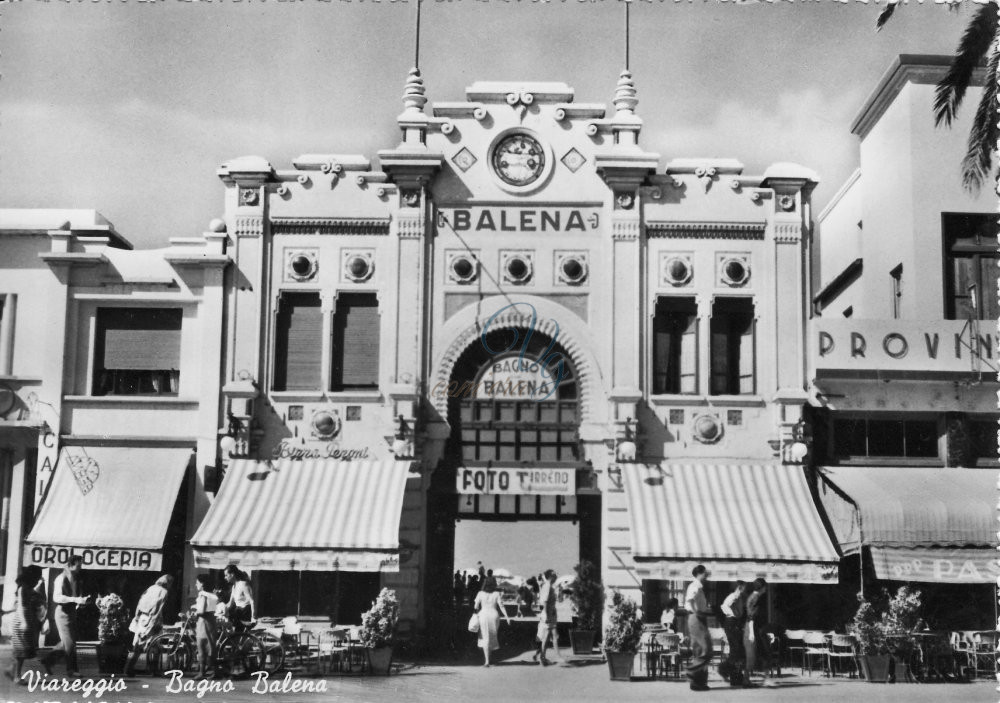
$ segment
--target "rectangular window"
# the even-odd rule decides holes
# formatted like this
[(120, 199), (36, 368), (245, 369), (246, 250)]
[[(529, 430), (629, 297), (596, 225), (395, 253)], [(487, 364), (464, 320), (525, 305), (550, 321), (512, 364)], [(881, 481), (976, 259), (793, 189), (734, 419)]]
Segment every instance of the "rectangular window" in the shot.
[(865, 418), (834, 419), (834, 455), (839, 458), (891, 457), (906, 458), (935, 458), (939, 457), (938, 442), (938, 428), (936, 420), (888, 420)]
[(997, 466), (998, 454), (998, 430), (1000, 426), (995, 418), (982, 420), (970, 420), (968, 424), (970, 450), (971, 454), (969, 461), (969, 466)]
[(694, 298), (660, 297), (657, 302), (653, 323), (653, 394), (697, 394), (697, 330), (698, 326), (697, 307)]
[(376, 295), (372, 293), (341, 294), (337, 302), (333, 325), (331, 390), (337, 391), (348, 389), (377, 388), (379, 371), (380, 319)]
[(945, 314), (947, 319), (968, 319), (973, 316), (981, 320), (997, 319), (1000, 309), (997, 298), (998, 262), (998, 224), (996, 215), (947, 213), (942, 216), (944, 235), (945, 265)]
[(182, 310), (177, 308), (98, 308), (96, 317), (95, 364), (93, 379), (93, 395), (177, 395), (179, 379)]
[(719, 298), (714, 302), (710, 327), (711, 336), (710, 343), (710, 394), (715, 395), (753, 394), (755, 390), (754, 310), (752, 300), (748, 298)]
[(572, 462), (578, 459), (578, 408), (576, 400), (531, 401), (461, 400), (459, 407), (461, 434), (462, 460), (469, 462), (500, 461), (507, 462)]
[(276, 328), (273, 389), (277, 391), (307, 390), (318, 391), (322, 389), (322, 336), (323, 323), (319, 293), (283, 293), (279, 303), (276, 321)]
[(291, 571), (279, 571), (261, 570), (256, 575), (255, 593), (260, 615), (282, 617), (290, 615), (320, 617), (339, 624), (359, 624), (363, 612), (369, 608), (379, 591), (379, 573), (295, 570)]

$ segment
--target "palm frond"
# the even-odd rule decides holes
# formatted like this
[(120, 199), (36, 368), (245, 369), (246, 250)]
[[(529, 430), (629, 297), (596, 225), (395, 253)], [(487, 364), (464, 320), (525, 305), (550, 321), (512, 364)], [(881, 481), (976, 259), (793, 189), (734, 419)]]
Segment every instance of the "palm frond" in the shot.
[(898, 3), (892, 2), (883, 9), (878, 16), (876, 22), (876, 32), (880, 31), (892, 16), (898, 7)]
[(950, 125), (955, 117), (970, 83), (975, 69), (988, 54), (996, 36), (998, 21), (997, 3), (991, 2), (979, 7), (966, 29), (948, 71), (936, 88), (933, 108), (936, 125)]
[(997, 102), (997, 76), (1000, 63), (1000, 50), (993, 50), (987, 66), (987, 78), (969, 135), (967, 152), (962, 162), (962, 178), (965, 189), (971, 193), (976, 194), (992, 172), (992, 159), (1000, 132), (998, 127)]

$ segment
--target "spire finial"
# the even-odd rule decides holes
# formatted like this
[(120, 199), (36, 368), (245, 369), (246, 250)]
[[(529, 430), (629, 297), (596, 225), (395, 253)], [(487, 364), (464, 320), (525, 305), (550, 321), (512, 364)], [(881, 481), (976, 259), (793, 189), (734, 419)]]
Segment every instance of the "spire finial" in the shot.
[(425, 94), (425, 86), (419, 69), (415, 67), (410, 69), (404, 91), (403, 99), (404, 103), (404, 110), (408, 112), (413, 111), (422, 112), (423, 108), (427, 101)]
[(625, 70), (628, 71), (630, 67), (630, 24), (629, 20), (631, 0), (624, 0), (625, 10), (624, 45), (624, 62)]
[(631, 72), (626, 68), (620, 75), (617, 85), (613, 102), (615, 107), (616, 113), (623, 113), (634, 114), (634, 110), (638, 103), (637, 93)]
[(419, 70), (420, 39), (420, 14), (421, 0), (416, 0), (415, 36), (415, 52), (414, 67)]

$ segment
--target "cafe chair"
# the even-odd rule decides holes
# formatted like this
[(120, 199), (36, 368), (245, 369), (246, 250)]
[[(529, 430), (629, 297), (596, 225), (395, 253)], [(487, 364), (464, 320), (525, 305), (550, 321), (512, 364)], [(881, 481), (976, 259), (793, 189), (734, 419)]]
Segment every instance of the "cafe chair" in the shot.
[(996, 672), (996, 663), (998, 634), (994, 632), (976, 632), (973, 636), (975, 667), (975, 671), (977, 678), (981, 673), (991, 678)]
[(818, 659), (825, 668), (828, 661), (828, 656), (830, 651), (827, 640), (827, 636), (821, 632), (806, 632), (803, 637), (803, 641), (805, 648), (803, 651), (803, 669), (808, 665), (809, 675), (810, 677), (812, 672), (814, 659)]
[(336, 663), (337, 671), (342, 672), (348, 651), (346, 630), (330, 630), (321, 631), (318, 638), (317, 651), (318, 662), (321, 673), (328, 673), (333, 670), (334, 663)]
[(670, 676), (672, 671), (673, 678), (680, 678), (681, 654), (681, 638), (679, 634), (662, 632), (655, 635), (656, 640), (659, 647), (657, 658), (657, 667), (659, 672), (666, 678)]
[(973, 633), (956, 631), (952, 631), (949, 636), (949, 644), (951, 648), (953, 657), (961, 672), (967, 675), (970, 671), (973, 679), (977, 676), (976, 661), (973, 642), (972, 641)]
[(728, 655), (729, 648), (724, 628), (714, 627), (709, 627), (709, 633), (712, 645), (712, 658), (716, 661), (720, 661), (724, 655)]
[(828, 663), (828, 668), (831, 676), (835, 675), (838, 668), (834, 666), (834, 662), (846, 662), (848, 666), (847, 669), (849, 677), (854, 679), (857, 669), (855, 647), (854, 639), (850, 635), (836, 634), (830, 635), (829, 650), (827, 655)]
[[(790, 665), (797, 661), (802, 665), (803, 657), (803, 653), (806, 648), (803, 640), (806, 630), (786, 630), (784, 634), (785, 644), (785, 650), (787, 654), (787, 661)], [(804, 665), (802, 671), (804, 674)]]

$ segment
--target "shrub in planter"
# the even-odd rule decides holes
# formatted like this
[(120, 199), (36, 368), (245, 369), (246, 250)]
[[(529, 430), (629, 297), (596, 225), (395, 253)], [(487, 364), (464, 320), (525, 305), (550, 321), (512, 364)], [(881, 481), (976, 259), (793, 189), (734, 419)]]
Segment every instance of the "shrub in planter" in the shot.
[(859, 664), (865, 678), (868, 682), (888, 682), (890, 657), (881, 615), (873, 603), (860, 598), (859, 606), (848, 628), (849, 633), (855, 637), (859, 648)]
[(607, 628), (604, 635), (604, 648), (608, 661), (611, 680), (630, 680), (635, 656), (638, 650), (642, 632), (642, 624), (636, 603), (615, 590), (613, 593)]
[(593, 563), (585, 560), (575, 567), (576, 577), (569, 595), (576, 614), (576, 628), (570, 631), (570, 636), (574, 654), (591, 654), (597, 634), (600, 629), (605, 600), (604, 591), (597, 568)]
[(127, 655), (127, 640), (129, 635), (128, 626), (130, 619), (124, 603), (117, 594), (112, 593), (95, 600), (99, 612), (98, 627), (98, 636), (100, 643), (97, 650), (99, 672), (104, 673), (122, 673)]
[(882, 619), (882, 625), (889, 651), (893, 659), (894, 670), (893, 681), (912, 681), (908, 668), (916, 649), (916, 644), (911, 634), (920, 624), (921, 592), (903, 584), (889, 601), (886, 611)]
[(370, 609), (362, 615), (362, 623), (360, 639), (368, 654), (370, 670), (374, 674), (389, 675), (391, 666), (392, 648), (399, 617), (399, 602), (394, 591), (384, 587)]

